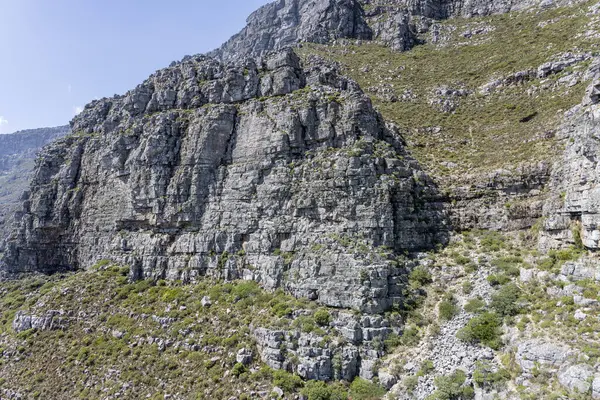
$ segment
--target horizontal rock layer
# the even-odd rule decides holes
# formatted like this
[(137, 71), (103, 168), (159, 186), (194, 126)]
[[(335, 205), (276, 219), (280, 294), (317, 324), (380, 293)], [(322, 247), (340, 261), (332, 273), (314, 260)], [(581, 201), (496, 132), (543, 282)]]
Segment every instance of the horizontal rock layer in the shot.
[(191, 279), (207, 274), (218, 277), (254, 279), (268, 288), (284, 287), (291, 292), (335, 307), (351, 307), (372, 312), (383, 311), (399, 300), (407, 266), (394, 260), (394, 254), (430, 248), (447, 238), (446, 222), (435, 186), (405, 151), (400, 137), (387, 127), (355, 83), (339, 75), (336, 67), (314, 58), (304, 67), (290, 49), (259, 62), (249, 59), (226, 67), (210, 58), (196, 57), (161, 71), (124, 96), (94, 101), (73, 122), (74, 134), (45, 149), (3, 262), (8, 272), (53, 271), (91, 267), (97, 260), (110, 259), (132, 266), (133, 278)]

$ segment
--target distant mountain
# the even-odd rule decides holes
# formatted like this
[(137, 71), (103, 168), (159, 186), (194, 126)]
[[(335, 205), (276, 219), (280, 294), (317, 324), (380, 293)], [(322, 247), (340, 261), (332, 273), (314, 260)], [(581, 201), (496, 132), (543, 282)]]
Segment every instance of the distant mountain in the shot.
[(50, 128), (43, 128), (20, 131), (12, 134), (0, 135), (0, 252), (3, 248), (4, 228), (22, 194), (26, 189), (29, 182), (30, 175), (33, 169), (37, 152), (45, 145), (60, 137), (70, 133), (70, 129), (67, 125)]

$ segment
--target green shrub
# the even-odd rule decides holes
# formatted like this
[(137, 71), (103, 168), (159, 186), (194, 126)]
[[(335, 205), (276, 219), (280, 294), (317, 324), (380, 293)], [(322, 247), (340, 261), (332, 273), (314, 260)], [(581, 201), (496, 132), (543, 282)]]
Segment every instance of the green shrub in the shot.
[(501, 258), (495, 259), (490, 262), (491, 266), (495, 267), (501, 271), (505, 274), (509, 276), (518, 276), (520, 273), (520, 265), (523, 264), (523, 260), (521, 257), (511, 256), (507, 256)]
[(409, 276), (409, 280), (411, 287), (415, 288), (419, 288), (428, 284), (432, 282), (432, 277), (430, 272), (423, 266), (419, 266), (412, 270)]
[(462, 290), (463, 294), (469, 294), (472, 292), (473, 288), (473, 284), (469, 281), (465, 281), (462, 285)]
[(344, 400), (348, 399), (348, 394), (344, 387), (340, 384), (327, 385), (327, 384), (321, 381), (309, 381), (305, 383), (305, 387), (301, 390), (301, 394), (309, 400)]
[(486, 305), (485, 301), (478, 297), (476, 298), (471, 299), (465, 304), (464, 309), (465, 311), (471, 313), (476, 313), (480, 312), (484, 309)]
[(458, 332), (457, 337), (462, 340), (469, 342), (482, 343), (496, 350), (501, 347), (501, 343), (500, 339), (501, 333), (501, 319), (496, 313), (486, 312), (473, 318), (467, 323), (467, 325)]
[(261, 288), (256, 282), (252, 281), (245, 281), (237, 283), (232, 290), (232, 294), (239, 299), (244, 299), (250, 297), (259, 295), (261, 292)]
[(434, 366), (433, 362), (430, 360), (425, 360), (421, 363), (419, 371), (418, 371), (416, 375), (418, 377), (427, 375), (435, 369)]
[(494, 286), (503, 285), (511, 281), (510, 277), (506, 275), (502, 274), (497, 275), (493, 274), (487, 277), (487, 280), (491, 286)]
[(502, 316), (509, 316), (516, 315), (520, 310), (519, 299), (521, 295), (521, 291), (517, 285), (513, 283), (501, 287), (492, 297), (491, 306), (492, 309)]
[(452, 256), (453, 260), (459, 265), (467, 265), (471, 260), (470, 258), (465, 256), (458, 253), (454, 253)]
[(465, 265), (464, 269), (466, 273), (471, 273), (475, 272), (479, 269), (478, 265), (474, 262), (469, 262), (469, 263)]
[(331, 316), (328, 310), (324, 309), (318, 309), (314, 314), (314, 319), (317, 324), (321, 326), (325, 326), (329, 324), (331, 320)]
[(452, 319), (458, 312), (458, 308), (452, 298), (451, 300), (444, 300), (440, 302), (438, 306), (438, 310), (439, 318), (444, 321), (448, 321)]
[(420, 340), (420, 334), (419, 329), (415, 326), (413, 325), (406, 327), (401, 337), (401, 343), (406, 346), (413, 346), (418, 344)]
[(466, 400), (474, 397), (474, 389), (470, 386), (464, 386), (466, 379), (466, 375), (464, 371), (460, 370), (456, 370), (450, 376), (440, 376), (435, 378), (434, 382), (436, 387), (436, 391), (426, 399), (430, 400)]
[(302, 387), (303, 383), (302, 379), (297, 375), (291, 374), (283, 370), (277, 370), (273, 372), (273, 384), (279, 387), (287, 393), (292, 393), (298, 388)]
[(390, 333), (384, 341), (384, 345), (386, 352), (390, 353), (393, 349), (402, 344), (402, 337), (395, 333)]
[(382, 398), (386, 394), (386, 390), (381, 386), (375, 383), (365, 380), (361, 378), (356, 378), (350, 386), (350, 397), (354, 400), (373, 400)]
[(502, 368), (495, 370), (489, 361), (476, 361), (476, 368), (473, 374), (473, 380), (477, 385), (481, 387), (485, 387), (496, 386), (510, 379), (511, 378), (510, 373), (508, 370)]
[(403, 384), (406, 389), (411, 394), (418, 385), (418, 377), (414, 375), (406, 377), (403, 381)]

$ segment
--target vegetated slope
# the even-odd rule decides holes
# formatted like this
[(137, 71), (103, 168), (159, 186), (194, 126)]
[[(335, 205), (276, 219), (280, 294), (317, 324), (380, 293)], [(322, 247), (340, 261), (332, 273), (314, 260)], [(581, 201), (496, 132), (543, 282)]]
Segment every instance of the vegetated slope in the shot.
[(383, 45), (368, 43), (319, 46), (307, 45), (302, 49), (306, 53), (317, 53), (340, 62), (345, 67), (344, 71), (356, 80), (372, 98), (385, 118), (399, 125), (411, 151), (425, 167), (442, 182), (470, 179), (474, 175), (506, 167), (512, 169), (524, 162), (552, 161), (562, 149), (555, 132), (564, 120), (564, 113), (581, 102), (589, 80), (584, 75), (593, 58), (600, 50), (597, 31), (593, 30), (598, 15), (593, 14), (594, 1), (574, 6), (474, 18), (455, 18), (436, 23), (422, 36), (425, 43), (405, 52), (396, 52)]
[(584, 126), (585, 122), (574, 122), (585, 91), (598, 69), (598, 5), (592, 1), (571, 6), (545, 9), (533, 8), (523, 12), (471, 18), (456, 18), (431, 22), (417, 38), (424, 43), (404, 52), (395, 52), (377, 41), (346, 42), (328, 46), (306, 44), (301, 51), (305, 54), (317, 54), (340, 62), (345, 72), (360, 83), (384, 117), (398, 125), (410, 151), (447, 194), (452, 225), (458, 230), (475, 228), (511, 230), (529, 228), (538, 219), (549, 215), (543, 210), (552, 191), (544, 190), (556, 176), (557, 161), (562, 159), (565, 147), (572, 144), (562, 128), (570, 124)]
[[(3, 398), (100, 399), (133, 398), (163, 399), (165, 395), (183, 399), (248, 398), (270, 394), (274, 384), (279, 385), (289, 394), (300, 390), (303, 382), (296, 376), (261, 365), (252, 331), (262, 327), (279, 329), (295, 325), (304, 332), (302, 338), (311, 337), (330, 346), (341, 339), (328, 324), (338, 312), (315, 308), (316, 304), (307, 300), (298, 300), (281, 292), (267, 293), (254, 282), (224, 283), (208, 280), (192, 285), (145, 280), (129, 283), (127, 277), (129, 270), (102, 262), (90, 271), (49, 277), (38, 276), (1, 284), (2, 308), (0, 383)], [(29, 311), (22, 313), (15, 310), (25, 308)]]
[(69, 132), (69, 126), (64, 126), (53, 128), (44, 128), (22, 131), (12, 134), (0, 135), (0, 251), (4, 250), (4, 239), (7, 229), (6, 223), (20, 203), (20, 199), (23, 193), (28, 187), (37, 152), (45, 145)]
[[(94, 102), (73, 123), (75, 134), (47, 149), (38, 166), (28, 208), (15, 231), (4, 270), (12, 273), (87, 268), (67, 275), (2, 282), (2, 391), (5, 397), (164, 398), (294, 398), (301, 392), (308, 400), (383, 397), (406, 399), (535, 398), (600, 399), (597, 269), (600, 243), (596, 156), (600, 114), (600, 64), (597, 58), (598, 4), (559, 5), (492, 2), (376, 2), (328, 1), (311, 10), (311, 2), (281, 0), (254, 14), (245, 30), (214, 55), (235, 61), (227, 66), (201, 56), (189, 57), (158, 73), (126, 95)], [(359, 82), (381, 112), (400, 129), (386, 124), (354, 81), (341, 75), (340, 68)], [(270, 54), (271, 49), (303, 41), (321, 42)], [(447, 246), (448, 217), (456, 231)], [(371, 36), (353, 34), (365, 23)], [(243, 44), (258, 38), (266, 39), (254, 48)], [(236, 56), (237, 52), (263, 57), (255, 60)], [(517, 8), (526, 11), (489, 16)], [(318, 36), (304, 38), (317, 25)]]

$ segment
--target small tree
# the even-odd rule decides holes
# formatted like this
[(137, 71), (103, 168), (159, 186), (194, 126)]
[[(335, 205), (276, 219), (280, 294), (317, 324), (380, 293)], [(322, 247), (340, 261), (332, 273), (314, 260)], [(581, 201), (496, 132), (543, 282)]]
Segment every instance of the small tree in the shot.
[(314, 319), (316, 323), (320, 326), (325, 326), (329, 324), (331, 319), (331, 316), (327, 309), (318, 309), (314, 314)]
[(469, 342), (478, 342), (497, 350), (501, 347), (501, 343), (500, 339), (501, 333), (501, 319), (496, 313), (485, 312), (471, 319), (464, 328), (463, 328), (458, 332), (457, 337), (462, 340)]
[(520, 310), (519, 299), (521, 295), (521, 291), (517, 285), (513, 283), (510, 283), (499, 289), (492, 297), (491, 305), (492, 309), (502, 316), (512, 316), (517, 314)]

